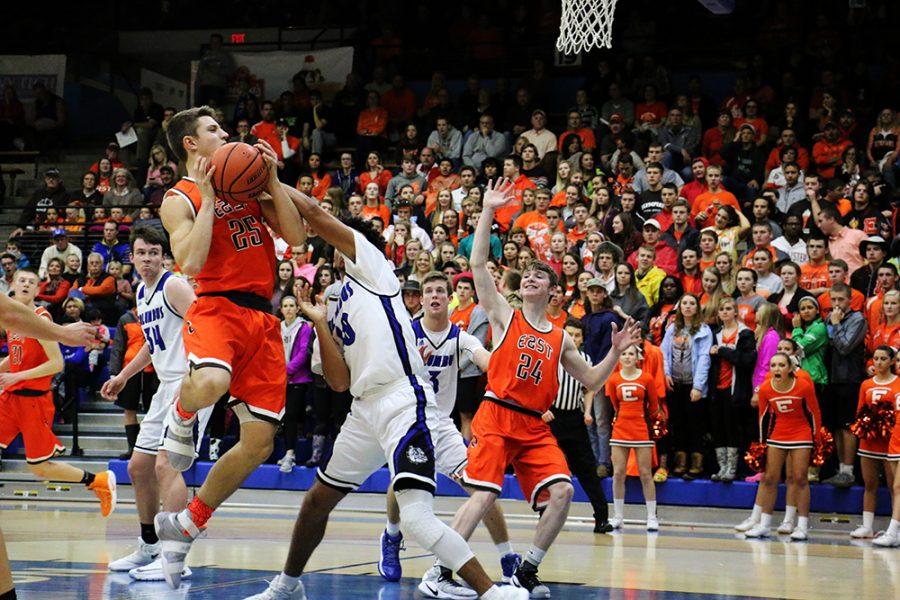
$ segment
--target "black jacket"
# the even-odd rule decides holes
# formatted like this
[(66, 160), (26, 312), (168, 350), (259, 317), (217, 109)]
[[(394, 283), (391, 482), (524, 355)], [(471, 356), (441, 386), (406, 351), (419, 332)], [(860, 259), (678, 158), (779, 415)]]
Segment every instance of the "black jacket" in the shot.
[(61, 182), (57, 188), (51, 191), (44, 185), (35, 190), (28, 202), (23, 208), (19, 221), (18, 226), (24, 228), (30, 225), (39, 225), (38, 218), (42, 221), (46, 213), (47, 207), (55, 207), (60, 214), (69, 201), (69, 194)]
[(726, 361), (732, 364), (734, 368), (734, 377), (731, 398), (732, 403), (737, 406), (748, 406), (753, 391), (752, 378), (757, 358), (756, 342), (753, 331), (743, 326), (739, 330), (735, 348), (729, 348), (721, 346), (721, 326), (716, 326), (713, 330), (713, 345), (718, 346), (717, 354), (711, 356), (711, 360), (708, 380), (711, 391), (717, 388), (722, 360)]

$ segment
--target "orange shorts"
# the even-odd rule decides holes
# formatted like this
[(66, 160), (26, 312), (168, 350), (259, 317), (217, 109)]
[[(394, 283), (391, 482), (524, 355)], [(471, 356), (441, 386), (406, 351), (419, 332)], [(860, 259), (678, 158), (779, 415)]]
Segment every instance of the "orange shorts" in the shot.
[(25, 449), (26, 461), (31, 464), (37, 464), (49, 460), (65, 451), (64, 447), (52, 431), (55, 409), (51, 392), (38, 396), (25, 396), (9, 392), (1, 392), (0, 397), (0, 449), (5, 449), (21, 432)]
[(487, 400), (480, 406), (472, 422), (472, 438), (468, 450), (468, 463), (462, 476), (463, 483), (473, 488), (501, 493), (506, 467), (511, 464), (524, 496), (536, 511), (545, 507), (549, 499), (547, 489), (551, 485), (562, 481), (571, 482), (570, 473), (566, 459), (548, 425), (538, 417), (517, 412)]
[(275, 423), (280, 421), (284, 413), (286, 384), (286, 366), (279, 319), (271, 314), (237, 305), (228, 299), (218, 296), (201, 296), (192, 304), (185, 317), (183, 332), (185, 350), (192, 368), (224, 368), (231, 373), (230, 393), (233, 398), (232, 403), (243, 403), (252, 417)]

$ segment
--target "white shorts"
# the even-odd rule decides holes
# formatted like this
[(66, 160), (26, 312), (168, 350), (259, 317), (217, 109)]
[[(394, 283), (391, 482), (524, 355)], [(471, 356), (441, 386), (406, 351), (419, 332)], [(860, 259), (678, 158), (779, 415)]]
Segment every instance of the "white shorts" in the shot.
[(335, 441), (332, 456), (327, 466), (318, 470), (317, 477), (323, 484), (346, 493), (355, 490), (375, 471), (387, 462), (395, 490), (414, 488), (435, 492), (435, 441), (431, 432), (440, 429), (440, 419), (431, 386), (405, 381), (381, 395), (354, 400), (350, 412)]
[(438, 424), (431, 432), (435, 449), (436, 471), (450, 478), (456, 478), (460, 476), (467, 463), (467, 448), (462, 435), (456, 427), (452, 419), (448, 416), (440, 417)]
[[(151, 401), (150, 407), (140, 424), (140, 428), (134, 450), (145, 454), (156, 455), (158, 450), (162, 443), (163, 429), (165, 417), (178, 394), (182, 384), (181, 380), (160, 382), (158, 388)], [(198, 432), (195, 453), (198, 455), (204, 432), (212, 414), (213, 406), (199, 410), (198, 415)]]

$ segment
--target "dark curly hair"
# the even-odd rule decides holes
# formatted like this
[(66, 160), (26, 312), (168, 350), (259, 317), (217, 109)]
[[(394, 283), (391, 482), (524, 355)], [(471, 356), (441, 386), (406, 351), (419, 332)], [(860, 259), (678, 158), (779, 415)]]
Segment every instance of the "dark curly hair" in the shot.
[(386, 241), (374, 228), (369, 220), (363, 219), (359, 217), (344, 217), (340, 221), (347, 226), (363, 235), (367, 241), (380, 251), (384, 252)]

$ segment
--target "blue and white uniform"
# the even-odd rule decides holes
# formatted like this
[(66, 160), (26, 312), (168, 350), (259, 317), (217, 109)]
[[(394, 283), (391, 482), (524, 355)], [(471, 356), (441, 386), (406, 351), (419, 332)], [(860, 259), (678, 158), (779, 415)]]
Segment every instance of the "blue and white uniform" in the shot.
[(416, 488), (434, 492), (435, 486), (434, 446), (431, 431), (439, 424), (438, 412), (428, 374), (417, 349), (415, 334), (402, 301), (399, 282), (384, 254), (373, 246), (359, 232), (355, 232), (355, 262), (345, 256), (345, 277), (329, 322), (342, 350), (350, 372), (350, 391), (354, 398), (351, 410), (335, 441), (333, 455), (327, 467), (318, 470), (317, 477), (322, 483), (345, 492), (353, 491), (387, 461), (396, 490)]
[[(152, 287), (142, 282), (138, 287), (136, 293), (138, 318), (141, 324), (145, 340), (151, 355), (151, 361), (160, 382), (159, 386), (151, 401), (150, 407), (142, 422), (134, 450), (155, 456), (162, 441), (164, 418), (180, 390), (183, 378), (189, 370), (182, 337), (183, 317), (173, 308), (166, 295), (166, 284), (176, 277), (171, 272), (163, 271)], [(197, 444), (198, 449), (204, 431), (211, 415), (213, 406), (198, 411), (199, 434)]]
[(412, 321), (418, 347), (424, 347), (427, 356), (426, 367), (436, 398), (436, 402), (439, 414), (439, 423), (432, 433), (435, 449), (437, 471), (449, 477), (458, 476), (466, 465), (467, 448), (461, 434), (450, 417), (456, 401), (458, 380), (461, 371), (469, 362), (473, 362), (474, 353), (483, 347), (478, 339), (453, 324), (443, 331), (435, 332), (427, 329), (421, 319)]

